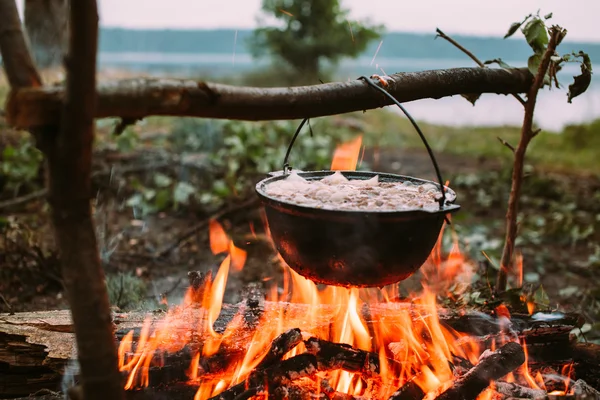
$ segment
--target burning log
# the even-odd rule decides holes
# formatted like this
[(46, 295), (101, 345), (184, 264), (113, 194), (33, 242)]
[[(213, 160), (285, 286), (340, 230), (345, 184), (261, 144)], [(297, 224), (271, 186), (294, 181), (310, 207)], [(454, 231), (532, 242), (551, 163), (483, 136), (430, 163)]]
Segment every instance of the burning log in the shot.
[(245, 381), (236, 385), (209, 399), (210, 400), (234, 400), (248, 390), (255, 389), (260, 391), (263, 387), (269, 388), (270, 393), (282, 385), (286, 385), (297, 379), (314, 376), (317, 371), (318, 362), (315, 356), (310, 354), (304, 353), (275, 364), (263, 370), (254, 370)]
[(494, 382), (494, 389), (499, 393), (504, 396), (511, 398), (536, 399), (542, 399), (546, 398), (546, 391), (539, 389), (535, 389), (519, 385), (513, 382)]
[(586, 399), (600, 399), (600, 391), (598, 391), (581, 379), (578, 379), (573, 385), (573, 390), (574, 394), (577, 398)]
[(362, 396), (357, 396), (337, 391), (336, 391), (331, 387), (326, 379), (321, 379), (318, 387), (314, 382), (308, 382), (305, 380), (297, 384), (295, 383), (279, 387), (270, 394), (269, 398), (275, 400), (366, 400), (366, 398)]
[[(74, 341), (69, 311), (50, 311), (48, 312), (18, 313), (14, 315), (3, 314), (0, 318), (0, 364), (5, 365), (0, 386), (0, 397), (26, 396), (42, 388), (58, 390), (64, 369), (73, 357)], [(551, 341), (549, 345), (544, 345), (541, 334), (538, 344), (532, 348), (527, 337), (530, 363), (557, 360), (562, 364), (573, 361), (574, 374), (579, 379), (583, 379), (593, 387), (600, 388), (600, 346), (589, 344), (560, 343)], [(183, 352), (168, 354), (164, 360), (165, 367), (151, 367), (149, 371), (150, 386), (160, 385), (178, 376), (182, 379), (187, 379), (185, 373), (198, 346), (202, 346), (202, 338), (185, 346), (184, 340), (189, 341), (189, 333), (197, 327), (195, 315), (203, 310), (191, 308), (183, 313), (173, 328), (173, 341), (182, 340)], [(317, 320), (313, 326), (301, 320), (309, 306), (304, 304), (276, 303), (266, 301), (264, 305), (265, 312), (288, 315), (303, 324), (301, 330), (308, 331), (321, 328), (327, 322), (330, 310), (325, 305), (319, 311), (324, 321)], [(577, 318), (567, 315), (558, 316), (555, 320), (543, 322), (530, 317), (513, 316), (513, 325), (526, 330), (522, 336), (542, 332), (551, 339), (552, 326), (561, 331), (566, 331), (568, 323), (576, 322)], [(469, 326), (476, 326), (479, 333), (486, 330), (493, 330), (496, 323), (493, 318), (482, 314), (468, 313), (462, 318), (439, 309), (440, 318), (452, 326), (460, 327), (459, 331), (469, 333)], [(120, 341), (126, 333), (133, 329), (133, 343), (134, 349), (139, 337), (140, 328), (148, 315), (144, 312), (113, 313), (113, 320), (117, 329), (114, 340)], [(233, 359), (239, 359), (242, 350), (226, 346), (211, 358), (200, 359), (200, 366), (207, 371), (218, 371), (230, 365)], [(236, 305), (224, 304), (220, 316), (214, 324), (215, 331), (222, 332), (238, 312), (249, 305), (244, 303)], [(373, 323), (387, 315), (391, 315), (403, 306), (399, 304), (380, 304), (369, 307), (371, 311), (367, 322)], [(244, 326), (234, 332), (233, 342), (240, 342), (255, 334), (255, 330)], [(292, 349), (298, 339), (298, 329), (283, 334), (286, 339), (275, 339), (287, 342)], [(272, 357), (273, 363), (278, 363), (279, 352), (275, 351), (274, 355), (266, 355), (266, 360)], [(163, 314), (150, 315), (155, 321), (161, 321)], [(537, 346), (550, 349), (542, 352), (532, 350)], [(362, 367), (363, 363), (355, 364), (354, 371)], [(285, 353), (286, 345), (280, 348)], [(558, 358), (552, 353), (561, 354)], [(545, 355), (540, 358), (536, 354)]]
[(272, 341), (269, 351), (258, 365), (256, 369), (260, 370), (271, 366), (276, 362), (281, 360), (285, 354), (302, 342), (302, 335), (300, 329), (296, 328), (293, 328), (281, 334)]
[(388, 400), (421, 400), (425, 395), (424, 391), (420, 388), (414, 379), (406, 383), (399, 389), (390, 396)]
[[(357, 372), (367, 376), (380, 373), (380, 356), (376, 353), (358, 349), (346, 344), (332, 342), (314, 337), (312, 337), (305, 341), (307, 352), (316, 355), (320, 370), (324, 370), (341, 369), (350, 372)], [(403, 367), (397, 360), (387, 358), (387, 361), (391, 368), (398, 371)]]
[(480, 359), (480, 362), (464, 375), (455, 381), (452, 387), (438, 396), (436, 400), (459, 400), (476, 399), (480, 393), (488, 387), (492, 380), (496, 380), (508, 374), (517, 368), (525, 362), (525, 354), (523, 348), (517, 342), (510, 342), (493, 352), (484, 353)]
[(243, 294), (244, 302), (244, 319), (248, 327), (255, 328), (264, 310), (265, 298), (265, 294), (259, 284), (249, 284), (245, 289)]

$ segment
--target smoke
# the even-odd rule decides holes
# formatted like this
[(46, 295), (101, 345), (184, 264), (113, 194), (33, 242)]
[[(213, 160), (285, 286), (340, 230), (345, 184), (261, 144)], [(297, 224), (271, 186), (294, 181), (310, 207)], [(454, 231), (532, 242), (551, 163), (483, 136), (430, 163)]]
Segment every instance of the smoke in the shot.
[(80, 368), (76, 353), (76, 348), (73, 344), (72, 354), (71, 358), (64, 370), (63, 377), (61, 384), (61, 391), (64, 395), (65, 400), (69, 400), (68, 391), (71, 388), (77, 385), (78, 381), (78, 377), (80, 372)]

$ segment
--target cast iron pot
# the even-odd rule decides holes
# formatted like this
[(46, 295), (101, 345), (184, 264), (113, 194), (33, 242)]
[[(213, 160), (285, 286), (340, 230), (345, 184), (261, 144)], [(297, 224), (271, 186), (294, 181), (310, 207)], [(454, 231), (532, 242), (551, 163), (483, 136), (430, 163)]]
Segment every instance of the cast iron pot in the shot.
[[(448, 202), (436, 211), (419, 210), (409, 211), (345, 211), (320, 209), (297, 205), (276, 199), (266, 194), (265, 187), (272, 182), (285, 178), (289, 175), (281, 172), (273, 174), (256, 185), (256, 191), (265, 209), (269, 227), (274, 244), (284, 261), (295, 271), (314, 282), (349, 287), (379, 287), (405, 280), (423, 265), (438, 239), (446, 214), (456, 211), (461, 207)], [(410, 181), (416, 184), (430, 183), (439, 186), (434, 182), (400, 175), (371, 172), (343, 171), (343, 175), (349, 179), (369, 179), (378, 174), (380, 182), (399, 182)], [(308, 180), (319, 180), (335, 171), (297, 172), (302, 177)], [(445, 192), (453, 193), (448, 187)]]
[[(363, 76), (359, 78), (396, 104), (408, 118), (419, 135), (427, 150), (436, 172), (438, 183), (416, 178), (386, 173), (346, 171), (341, 173), (348, 179), (369, 179), (378, 175), (381, 182), (399, 182), (410, 181), (415, 184), (431, 183), (440, 189), (439, 210), (379, 211), (348, 211), (320, 209), (293, 204), (268, 196), (265, 191), (267, 184), (286, 178), (291, 170), (288, 159), (295, 140), (308, 119), (304, 119), (293, 136), (283, 162), (283, 171), (273, 173), (256, 185), (256, 191), (265, 208), (268, 223), (275, 246), (286, 263), (299, 274), (315, 282), (340, 286), (369, 287), (379, 287), (405, 280), (423, 265), (437, 240), (447, 214), (457, 211), (460, 207), (452, 203), (456, 197), (453, 192), (452, 201), (447, 200), (446, 193), (452, 191), (443, 185), (443, 181), (436, 159), (422, 132), (412, 117), (396, 99), (372, 80)], [(298, 171), (299, 175), (308, 180), (318, 180), (334, 173), (334, 171), (318, 171), (306, 172)], [(384, 78), (378, 78), (377, 82), (382, 82), (389, 84)]]

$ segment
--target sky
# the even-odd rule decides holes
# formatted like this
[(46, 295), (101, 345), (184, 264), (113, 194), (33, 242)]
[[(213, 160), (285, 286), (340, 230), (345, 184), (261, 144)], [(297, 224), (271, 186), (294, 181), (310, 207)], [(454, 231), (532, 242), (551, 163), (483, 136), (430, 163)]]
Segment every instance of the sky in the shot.
[[(553, 12), (552, 21), (568, 29), (568, 36), (571, 40), (600, 42), (600, 0), (341, 0), (342, 6), (350, 10), (352, 19), (369, 19), (374, 22), (384, 24), (388, 31), (403, 31), (431, 33), (438, 27), (448, 33), (491, 36), (503, 36), (511, 23), (519, 20), (526, 15), (541, 9), (542, 14)], [(261, 0), (98, 0), (101, 25), (107, 27), (150, 28), (154, 29), (169, 28), (174, 29), (255, 28), (260, 10)]]
[[(568, 29), (568, 37), (572, 40), (600, 42), (600, 0), (341, 0), (342, 6), (350, 10), (352, 19), (369, 19), (374, 22), (384, 24), (388, 31), (406, 31), (432, 33), (438, 27), (448, 33), (493, 36), (503, 36), (511, 23), (520, 20), (526, 15), (541, 9), (542, 14), (553, 12), (552, 21)], [(98, 0), (101, 26), (141, 28), (254, 28), (260, 10), (261, 0)]]

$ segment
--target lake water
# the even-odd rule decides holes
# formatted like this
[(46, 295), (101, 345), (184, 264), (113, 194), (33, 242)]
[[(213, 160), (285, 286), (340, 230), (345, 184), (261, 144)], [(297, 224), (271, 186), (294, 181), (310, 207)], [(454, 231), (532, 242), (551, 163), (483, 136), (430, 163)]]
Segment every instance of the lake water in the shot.
[[(112, 53), (100, 52), (99, 56), (100, 68), (116, 68), (171, 75), (194, 76), (206, 75), (215, 76), (228, 76), (267, 67), (268, 63), (254, 61), (249, 54), (200, 54), (178, 53)], [(487, 94), (482, 96), (474, 107), (460, 96), (436, 100), (428, 99), (407, 103), (406, 108), (416, 119), (433, 123), (457, 126), (474, 125), (521, 125), (523, 116), (522, 106), (511, 96)], [(539, 94), (535, 118), (537, 125), (546, 130), (559, 131), (567, 124), (587, 122), (600, 117), (600, 78), (594, 77), (587, 93), (573, 100), (572, 104), (567, 103), (567, 86), (579, 71), (578, 65), (573, 64), (565, 67), (559, 75), (559, 81), (566, 87), (562, 89), (544, 90)], [(408, 72), (423, 70), (472, 66), (470, 59), (429, 59), (360, 57), (362, 58), (342, 62), (338, 69), (338, 76), (353, 79), (362, 75), (380, 74), (404, 71)], [(506, 61), (511, 65), (523, 65), (523, 63)]]

